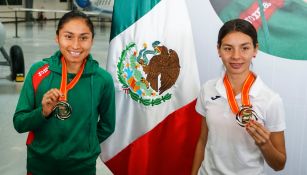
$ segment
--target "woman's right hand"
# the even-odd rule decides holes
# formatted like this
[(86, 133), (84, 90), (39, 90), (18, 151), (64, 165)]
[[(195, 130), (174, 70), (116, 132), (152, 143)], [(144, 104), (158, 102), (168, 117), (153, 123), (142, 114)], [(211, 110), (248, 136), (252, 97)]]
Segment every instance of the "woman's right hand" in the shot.
[(60, 91), (59, 89), (54, 88), (52, 89), (51, 89), (45, 93), (42, 99), (42, 113), (44, 117), (48, 117), (52, 112), (54, 108), (58, 102), (59, 101), (59, 97), (63, 95)]

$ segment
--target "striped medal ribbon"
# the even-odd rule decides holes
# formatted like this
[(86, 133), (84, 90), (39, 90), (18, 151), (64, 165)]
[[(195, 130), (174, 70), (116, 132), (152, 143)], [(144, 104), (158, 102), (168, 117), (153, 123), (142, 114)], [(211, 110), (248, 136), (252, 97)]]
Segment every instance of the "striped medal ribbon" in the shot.
[(251, 72), (250, 72), (243, 85), (243, 87), (241, 93), (241, 99), (242, 105), (240, 109), (238, 105), (239, 104), (237, 104), (233, 90), (230, 82), (226, 74), (225, 75), (223, 81), (226, 90), (228, 102), (230, 107), (232, 111), (236, 116), (236, 120), (239, 125), (243, 127), (252, 120), (258, 120), (258, 117), (256, 113), (252, 108), (249, 97), (249, 93), (250, 89), (256, 78), (256, 76)]

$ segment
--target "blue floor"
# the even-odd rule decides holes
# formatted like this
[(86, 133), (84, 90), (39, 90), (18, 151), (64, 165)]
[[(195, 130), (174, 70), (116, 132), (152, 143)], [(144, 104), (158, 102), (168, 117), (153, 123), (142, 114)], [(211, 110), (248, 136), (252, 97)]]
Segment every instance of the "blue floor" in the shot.
[[(27, 134), (19, 134), (14, 130), (12, 120), (15, 109), (21, 88), (23, 84), (21, 83), (13, 82), (9, 80), (10, 70), (9, 66), (0, 66), (0, 131), (0, 175), (26, 175), (26, 148), (25, 143)], [(23, 51), (25, 62), (25, 71), (27, 72), (32, 64), (44, 58), (49, 56), (58, 49), (55, 39), (56, 21), (48, 21), (43, 23), (33, 22), (25, 23), (23, 22), (18, 24), (18, 34), (17, 32), (18, 39), (16, 36), (15, 24), (11, 23), (3, 24), (6, 30), (6, 41), (4, 47), (9, 54), (9, 49), (14, 45), (19, 45)], [(101, 67), (105, 68), (108, 46), (110, 28), (111, 22), (95, 22), (95, 33), (96, 33), (92, 50), (92, 54), (97, 61), (99, 62)], [(100, 160), (97, 160), (97, 175), (107, 175), (112, 174), (101, 162)], [(4, 61), (2, 54), (0, 54), (0, 61)]]

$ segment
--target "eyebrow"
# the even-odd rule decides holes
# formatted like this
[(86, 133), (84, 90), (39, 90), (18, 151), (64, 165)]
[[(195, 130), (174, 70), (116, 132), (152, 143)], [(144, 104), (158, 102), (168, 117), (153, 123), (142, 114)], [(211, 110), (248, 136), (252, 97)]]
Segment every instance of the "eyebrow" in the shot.
[(245, 45), (251, 45), (253, 43), (249, 42), (245, 42), (247, 43), (240, 44), (244, 46)]
[[(251, 45), (253, 43), (247, 42), (245, 43), (240, 44), (240, 46)], [(222, 46), (233, 46), (233, 45), (225, 43), (223, 43)]]
[[(62, 32), (65, 33), (74, 35), (74, 33), (67, 31)], [(84, 35), (90, 35), (90, 33), (83, 33), (79, 34), (83, 36)]]

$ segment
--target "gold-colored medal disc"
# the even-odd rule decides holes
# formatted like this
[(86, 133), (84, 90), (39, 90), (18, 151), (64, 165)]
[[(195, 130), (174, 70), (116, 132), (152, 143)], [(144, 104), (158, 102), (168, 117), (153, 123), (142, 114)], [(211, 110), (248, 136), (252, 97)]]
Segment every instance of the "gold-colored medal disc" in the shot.
[(236, 116), (236, 120), (239, 125), (243, 127), (252, 120), (258, 120), (258, 117), (256, 113), (252, 108), (253, 107), (242, 107), (240, 111), (238, 112)]

